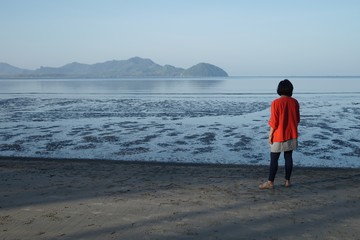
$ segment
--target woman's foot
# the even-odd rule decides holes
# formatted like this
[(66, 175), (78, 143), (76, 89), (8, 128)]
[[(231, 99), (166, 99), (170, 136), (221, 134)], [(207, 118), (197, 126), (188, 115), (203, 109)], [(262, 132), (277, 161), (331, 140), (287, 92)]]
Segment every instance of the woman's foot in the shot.
[(285, 183), (285, 187), (291, 187), (291, 185), (290, 180), (286, 180)]
[(273, 189), (274, 187), (274, 183), (270, 181), (266, 181), (268, 182), (264, 182), (264, 183), (259, 185), (259, 188), (262, 189)]

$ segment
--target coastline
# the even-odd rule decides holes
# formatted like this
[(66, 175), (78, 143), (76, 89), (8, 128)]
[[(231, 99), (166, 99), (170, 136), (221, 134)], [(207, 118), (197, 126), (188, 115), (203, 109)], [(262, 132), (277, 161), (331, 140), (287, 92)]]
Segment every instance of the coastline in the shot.
[[(103, 164), (140, 165), (178, 166), (187, 167), (207, 167), (230, 168), (257, 168), (261, 169), (264, 168), (268, 171), (268, 165), (257, 164), (231, 163), (223, 163), (201, 162), (184, 162), (164, 161), (142, 160), (126, 160), (102, 159), (80, 158), (60, 158), (56, 157), (52, 158), (46, 157), (32, 157), (10, 156), (0, 156), (0, 164), (2, 161), (9, 162), (57, 162), (61, 163), (66, 162), (80, 163), (84, 163), (91, 164), (89, 163)], [(359, 170), (360, 174), (360, 168), (356, 167), (340, 166), (335, 166), (331, 167), (327, 166), (306, 166), (298, 165), (297, 166), (295, 162), (294, 168), (306, 170), (324, 170), (328, 171), (335, 170), (333, 171), (342, 170)], [(283, 160), (279, 159), (279, 168), (283, 168), (284, 163)]]
[(355, 183), (360, 182), (360, 169), (342, 168), (294, 167), (291, 188), (282, 187), (283, 167), (279, 168), (275, 190), (259, 190), (257, 186), (267, 178), (268, 166), (240, 165), (146, 162), (95, 160), (21, 158), (0, 157), (0, 193), (0, 239), (175, 239), (328, 239), (356, 239), (360, 234), (358, 227), (360, 223), (360, 186)]

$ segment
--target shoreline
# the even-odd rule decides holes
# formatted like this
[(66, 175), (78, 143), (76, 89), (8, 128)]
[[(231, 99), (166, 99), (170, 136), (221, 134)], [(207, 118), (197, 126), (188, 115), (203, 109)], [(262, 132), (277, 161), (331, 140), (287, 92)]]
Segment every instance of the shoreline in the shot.
[[(229, 168), (233, 167), (252, 168), (264, 168), (268, 169), (269, 165), (253, 164), (247, 164), (241, 163), (237, 164), (233, 163), (212, 163), (198, 162), (200, 163), (192, 162), (158, 161), (134, 160), (97, 159), (83, 158), (85, 159), (77, 158), (60, 158), (38, 157), (25, 157), (9, 156), (11, 157), (4, 156), (0, 156), (0, 161), (25, 161), (52, 162), (58, 162), (97, 163), (111, 164), (148, 165), (171, 166), (180, 166), (187, 167), (185, 166), (194, 167), (212, 167)], [(336, 166), (332, 167), (326, 166), (299, 166), (294, 163), (294, 168), (299, 169), (324, 170), (360, 170), (360, 168), (356, 167), (342, 167)], [(284, 168), (284, 162), (279, 158), (279, 168)]]
[(259, 190), (257, 186), (267, 178), (268, 166), (178, 163), (141, 162), (106, 160), (94, 160), (22, 158), (10, 158), (0, 157), (0, 239), (181, 239), (357, 239), (360, 234), (360, 185), (360, 169), (344, 168), (328, 168), (294, 167), (291, 189), (283, 187), (283, 166), (279, 167), (274, 190)]

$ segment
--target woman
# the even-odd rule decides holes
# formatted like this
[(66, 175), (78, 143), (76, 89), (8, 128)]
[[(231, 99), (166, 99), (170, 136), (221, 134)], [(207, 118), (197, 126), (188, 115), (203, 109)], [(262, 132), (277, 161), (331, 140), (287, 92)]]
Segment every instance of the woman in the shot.
[(287, 78), (279, 83), (277, 90), (277, 92), (280, 97), (274, 100), (271, 105), (271, 114), (269, 122), (270, 130), (268, 141), (271, 149), (270, 158), (270, 171), (268, 181), (267, 181), (259, 186), (260, 189), (273, 189), (275, 177), (278, 169), (278, 162), (281, 152), (284, 152), (285, 164), (285, 187), (290, 187), (290, 181), (293, 165), (292, 152), (296, 149), (298, 144), (297, 140), (298, 136), (298, 125), (300, 121), (299, 103), (294, 97), (292, 99), (293, 85)]

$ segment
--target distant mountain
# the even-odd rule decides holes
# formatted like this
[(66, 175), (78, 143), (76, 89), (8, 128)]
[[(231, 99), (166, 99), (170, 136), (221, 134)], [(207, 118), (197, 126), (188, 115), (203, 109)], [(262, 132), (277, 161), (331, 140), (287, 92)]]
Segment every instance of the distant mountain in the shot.
[(0, 78), (34, 78), (38, 77), (43, 78), (47, 77), (50, 78), (110, 78), (133, 77), (221, 77), (227, 77), (228, 75), (225, 71), (218, 67), (210, 64), (200, 63), (188, 69), (179, 68), (169, 65), (162, 66), (153, 62), (152, 60), (138, 57), (134, 57), (127, 60), (116, 60), (93, 64), (83, 64), (75, 62), (57, 68), (53, 67), (41, 67), (35, 70), (27, 70), (18, 68), (5, 63), (0, 63)]
[(28, 70), (27, 70), (15, 67), (6, 63), (0, 63), (0, 75), (19, 75), (26, 74), (30, 71)]
[(187, 77), (227, 77), (228, 75), (224, 70), (216, 66), (206, 63), (200, 63), (187, 69), (182, 73), (182, 76)]

